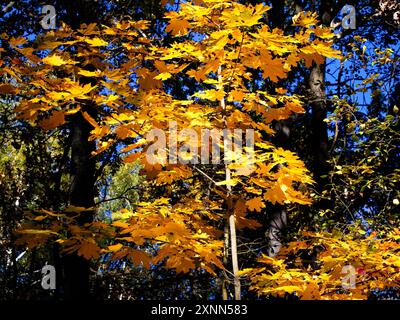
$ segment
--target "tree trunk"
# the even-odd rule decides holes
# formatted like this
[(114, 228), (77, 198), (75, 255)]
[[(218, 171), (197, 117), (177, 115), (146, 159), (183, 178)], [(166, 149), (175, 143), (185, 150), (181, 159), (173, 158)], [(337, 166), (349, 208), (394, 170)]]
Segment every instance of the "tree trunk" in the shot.
[[(237, 243), (236, 234), (235, 219), (231, 194), (232, 194), (232, 185), (228, 182), (227, 187), (226, 197), (227, 217), (227, 222), (229, 226), (230, 238), (230, 243), (232, 264), (232, 268), (234, 280), (234, 296), (235, 300), (241, 300), (241, 287), (240, 280), (238, 275), (239, 269), (238, 264)], [(220, 102), (220, 106), (223, 112), (223, 120), (225, 128), (228, 129), (227, 125), (226, 116), (226, 109), (225, 100), (223, 97)], [(227, 159), (224, 159), (225, 163), (225, 178), (227, 181), (231, 181), (231, 171), (228, 166)], [(219, 86), (223, 89), (222, 78), (222, 72), (221, 65), (218, 69), (218, 76)], [(229, 135), (225, 138), (232, 139)]]
[(273, 257), (277, 255), (279, 251), (282, 246), (282, 231), (286, 228), (287, 222), (287, 218), (286, 211), (280, 207), (277, 211), (273, 212), (270, 218), (269, 226), (267, 231), (266, 236), (268, 240), (268, 245), (267, 252), (268, 256)]
[(314, 177), (321, 191), (327, 182), (327, 177), (322, 177), (327, 175), (329, 168), (327, 163), (328, 157), (328, 139), (327, 124), (323, 121), (327, 116), (327, 107), (325, 89), (325, 62), (324, 64), (318, 65), (314, 64), (311, 70), (309, 80), (309, 85), (311, 97), (311, 101), (310, 105), (312, 110), (312, 139), (311, 143), (314, 157), (313, 166)]
[(234, 278), (234, 296), (235, 300), (241, 300), (241, 287), (240, 280), (238, 275), (239, 269), (238, 264), (237, 243), (236, 235), (235, 218), (232, 208), (231, 207), (231, 212), (229, 216), (229, 220), (231, 247), (232, 263), (232, 267)]
[[(277, 255), (282, 245), (282, 234), (287, 224), (287, 217), (284, 205), (277, 205), (268, 214), (268, 219), (269, 223), (265, 234), (268, 243), (267, 252), (267, 256), (273, 257)], [(268, 21), (272, 28), (279, 28), (283, 30), (285, 27), (285, 19), (281, 19), (284, 17), (284, 9), (285, 3), (280, 0), (271, 1), (272, 5), (269, 16)], [(290, 149), (290, 129), (286, 121), (276, 121), (274, 128), (276, 132), (275, 139), (275, 145), (286, 149)], [(279, 81), (276, 85), (276, 87), (283, 87), (284, 85), (283, 81)]]
[[(95, 150), (95, 143), (88, 140), (92, 127), (83, 117), (79, 112), (71, 121), (72, 125), (71, 164), (71, 183), (69, 199), (72, 206), (83, 207), (89, 208), (94, 206), (95, 162), (90, 153)], [(89, 262), (84, 258), (79, 256), (75, 253), (63, 257), (64, 277), (64, 295), (67, 300), (84, 299), (89, 299)], [(93, 210), (81, 212), (76, 220), (79, 225), (83, 225), (93, 220)]]
[[(325, 84), (325, 74), (326, 64), (317, 65), (315, 62), (311, 69), (308, 84), (310, 93), (311, 103), (312, 117), (311, 121), (312, 125), (312, 136), (311, 145), (314, 157), (313, 162), (313, 168), (314, 178), (317, 183), (317, 190), (321, 192), (325, 188), (329, 181), (327, 176), (329, 171), (328, 159), (329, 155), (328, 142), (328, 130), (326, 122), (323, 121), (327, 116), (327, 110), (328, 104), (326, 99)], [(329, 0), (327, 1), (321, 1), (318, 8), (314, 8), (315, 12), (319, 12), (319, 18), (325, 26), (329, 26), (332, 19), (337, 11), (336, 4)], [(329, 205), (326, 201), (322, 201), (320, 204), (322, 208)]]
[[(94, 206), (95, 188), (95, 159), (91, 156), (91, 152), (95, 150), (96, 146), (94, 141), (87, 141), (93, 128), (83, 117), (80, 112), (70, 118), (71, 128), (71, 158), (70, 181), (69, 204), (78, 207), (92, 208)], [(88, 299), (90, 295), (89, 284), (89, 261), (75, 253), (62, 257), (61, 262), (63, 273), (62, 281), (63, 281), (64, 298), (68, 300), (81, 300)], [(69, 14), (63, 17), (65, 22), (70, 25), (72, 29), (78, 29), (82, 23), (98, 23), (101, 10), (99, 3), (95, 2), (82, 0), (76, 1), (58, 0), (55, 4), (58, 13), (64, 10)], [(94, 213), (93, 209), (79, 213), (76, 222), (81, 226), (93, 220)], [(96, 118), (96, 109), (94, 105), (85, 105), (85, 103), (81, 103), (82, 111), (86, 111), (94, 118)], [(81, 83), (95, 85), (97, 80), (89, 77), (81, 79)], [(95, 68), (89, 65), (84, 67), (89, 70), (95, 70)]]
[[(229, 247), (229, 227), (227, 223), (224, 226), (224, 243), (223, 262), (224, 266), (226, 266), (228, 265)], [(222, 287), (222, 299), (224, 300), (228, 300), (228, 296), (227, 283), (226, 274), (224, 270), (224, 274), (223, 272), (224, 278), (223, 277), (221, 285)]]

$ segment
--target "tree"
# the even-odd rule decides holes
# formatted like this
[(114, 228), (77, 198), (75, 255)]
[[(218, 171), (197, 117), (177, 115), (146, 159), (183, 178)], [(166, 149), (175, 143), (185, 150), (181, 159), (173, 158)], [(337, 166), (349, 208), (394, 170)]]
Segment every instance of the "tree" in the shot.
[[(300, 14), (296, 19), (296, 25), (305, 28), (293, 37), (285, 36), (277, 30), (271, 31), (266, 27), (256, 28), (263, 15), (269, 8), (263, 5), (247, 6), (233, 3), (228, 5), (212, 0), (208, 6), (182, 5), (181, 11), (169, 14), (170, 23), (165, 30), (184, 37), (189, 31), (198, 33), (203, 41), (186, 40), (166, 48), (151, 47), (149, 52), (145, 46), (149, 41), (136, 29), (145, 30), (145, 22), (129, 22), (104, 30), (105, 36), (115, 40), (103, 39), (94, 24), (75, 32), (67, 27), (46, 36), (38, 50), (51, 49), (50, 53), (40, 60), (29, 47), (17, 48), (26, 41), (12, 38), (10, 43), (35, 65), (29, 67), (21, 61), (22, 67), (12, 67), (13, 73), (32, 77), (28, 83), (36, 88), (27, 94), (35, 93), (37, 97), (23, 100), (17, 110), (24, 119), (38, 122), (48, 129), (64, 124), (72, 116), (71, 121), (79, 126), (72, 131), (85, 136), (76, 137), (78, 152), (72, 154), (72, 161), (82, 176), (72, 178), (75, 184), (81, 178), (83, 183), (72, 189), (71, 208), (81, 207), (75, 228), (90, 224), (89, 213), (93, 204), (91, 191), (93, 172), (85, 165), (92, 161), (88, 154), (95, 139), (100, 140), (97, 154), (107, 149), (118, 139), (136, 139), (135, 143), (127, 146), (123, 152), (141, 147), (143, 151), (128, 155), (128, 161), (144, 156), (146, 149), (143, 139), (136, 140), (151, 129), (157, 127), (165, 128), (171, 119), (179, 119), (178, 126), (200, 131), (203, 126), (233, 130), (239, 128), (256, 130), (255, 141), (259, 149), (254, 154), (224, 165), (224, 177), (217, 180), (219, 168), (208, 173), (194, 165), (198, 162), (192, 158), (184, 160), (184, 164), (153, 165), (143, 162), (148, 177), (154, 177), (156, 185), (175, 184), (182, 185), (182, 181), (188, 181), (195, 186), (188, 189), (195, 202), (185, 209), (181, 208), (183, 198), (177, 198), (173, 207), (166, 197), (139, 205), (137, 216), (126, 223), (115, 222), (121, 233), (131, 235), (122, 239), (138, 246), (149, 240), (162, 244), (155, 261), (160, 262), (167, 258), (167, 266), (183, 271), (200, 267), (212, 272), (212, 265), (223, 268), (218, 259), (220, 246), (217, 229), (207, 226), (201, 213), (208, 219), (217, 214), (208, 208), (224, 206), (226, 224), (229, 225), (230, 245), (236, 299), (240, 299), (239, 269), (236, 245), (236, 223), (246, 225), (246, 211), (260, 211), (266, 200), (273, 203), (296, 202), (305, 204), (310, 202), (296, 188), (296, 182), (311, 183), (301, 162), (292, 153), (279, 149), (262, 139), (262, 132), (274, 133), (268, 124), (277, 119), (284, 119), (294, 112), (303, 112), (298, 96), (286, 96), (283, 88), (273, 94), (255, 89), (246, 83), (251, 79), (248, 69), (259, 69), (265, 78), (275, 81), (286, 76), (287, 72), (302, 59), (315, 59), (319, 55), (335, 57), (337, 52), (329, 48), (329, 43), (319, 40), (310, 41), (310, 35), (314, 34), (321, 39), (333, 38), (330, 31), (321, 27), (315, 30), (309, 27), (317, 22), (312, 16)], [(201, 89), (191, 95), (194, 99), (176, 99), (161, 89), (161, 81), (184, 71), (183, 77), (193, 77)], [(90, 238), (76, 243), (70, 239), (64, 240), (70, 247), (69, 251), (88, 257), (98, 256), (100, 250)], [(114, 50), (127, 49), (128, 62), (111, 68), (109, 44), (117, 40), (119, 45)], [(200, 203), (202, 189), (211, 182), (214, 194), (210, 204)], [(108, 248), (121, 257), (121, 250), (127, 255), (132, 254), (132, 249), (126, 250), (120, 242)], [(187, 264), (176, 265), (177, 255), (189, 250), (186, 256)], [(118, 108), (124, 99), (129, 99), (138, 109)], [(237, 186), (240, 182), (254, 196), (242, 197)], [(137, 78), (137, 91), (131, 88), (128, 83), (134, 73)], [(87, 146), (82, 141), (89, 132), (89, 126), (94, 127)], [(108, 113), (99, 125), (95, 119), (98, 113)], [(102, 88), (113, 91), (114, 95), (101, 95)], [(152, 64), (148, 67), (142, 64), (142, 56)], [(42, 119), (43, 110), (51, 113), (49, 118)], [(138, 44), (134, 46), (124, 41), (133, 39)], [(190, 212), (196, 215), (188, 221), (186, 216)], [(119, 61), (123, 60), (123, 53), (119, 53)], [(64, 45), (74, 49), (67, 52)], [(264, 123), (255, 122), (258, 116)], [(58, 72), (64, 77), (60, 83)], [(248, 163), (254, 155), (254, 164)], [(224, 194), (218, 191), (226, 186)], [(178, 58), (181, 66), (174, 65)], [(216, 117), (215, 112), (221, 113), (222, 117)], [(261, 62), (268, 61), (268, 68)], [(109, 108), (98, 110), (101, 105)], [(256, 172), (248, 176), (248, 170)], [(154, 111), (153, 103), (159, 106)], [(101, 80), (104, 75), (109, 81)], [(190, 228), (184, 227), (184, 220)], [(185, 243), (180, 238), (189, 239)], [(25, 89), (15, 88), (20, 92)]]
[[(354, 57), (363, 62), (368, 48), (358, 48), (361, 38), (349, 45), (355, 53), (343, 54), (331, 47), (338, 38), (327, 25), (331, 7), (325, 2), (314, 8), (320, 15), (304, 11), (298, 2), (289, 7), (275, 1), (272, 11), (265, 3), (248, 5), (217, 0), (183, 3), (179, 7), (169, 4), (165, 31), (162, 19), (150, 21), (128, 19), (109, 22), (109, 8), (118, 11), (119, 6), (111, 1), (99, 4), (100, 20), (93, 14), (83, 17), (78, 13), (59, 29), (33, 38), (3, 34), (1, 42), (5, 43), (1, 61), (4, 83), (0, 85), (0, 93), (17, 102), (6, 106), (18, 120), (39, 136), (52, 137), (56, 131), (58, 147), (48, 154), (60, 156), (60, 169), (50, 177), (55, 190), (63, 190), (63, 199), (33, 205), (18, 233), (29, 248), (42, 248), (45, 243), (61, 247), (65, 296), (79, 298), (89, 296), (90, 263), (101, 272), (133, 268), (132, 276), (142, 274), (149, 282), (156, 271), (164, 280), (177, 272), (176, 279), (203, 279), (212, 293), (219, 284), (223, 299), (241, 299), (244, 275), (248, 274), (256, 292), (261, 294), (286, 293), (305, 298), (343, 298), (323, 291), (328, 287), (335, 291), (340, 290), (339, 269), (330, 267), (332, 263), (353, 263), (366, 272), (367, 285), (349, 297), (366, 297), (372, 290), (385, 288), (392, 283), (379, 280), (386, 274), (373, 272), (374, 263), (396, 272), (399, 262), (395, 259), (397, 230), (387, 228), (387, 221), (398, 221), (391, 214), (397, 207), (383, 196), (388, 184), (395, 193), (397, 172), (394, 166), (397, 120), (395, 103), (388, 104), (389, 117), (381, 113), (382, 93), (376, 88), (374, 66), (363, 79), (366, 86), (343, 94), (344, 65)], [(377, 118), (359, 120), (353, 96), (374, 89), (368, 114)], [(385, 244), (382, 232), (376, 240), (362, 221), (367, 217), (366, 203), (376, 211), (385, 206), (383, 219), (370, 215), (375, 229), (389, 233)], [(380, 70), (388, 75), (397, 62), (389, 50), (376, 52)], [(331, 85), (325, 78), (334, 64), (339, 65), (337, 97), (325, 88)], [(272, 14), (295, 11), (292, 23), (278, 21)], [(286, 211), (290, 219), (289, 248), (284, 245), (282, 230), (286, 223)], [(299, 151), (313, 172), (317, 184), (312, 194), (313, 181), (305, 165), (293, 151)], [(379, 161), (378, 167), (386, 176), (374, 175), (367, 158)], [(261, 259), (268, 267), (258, 267), (257, 256), (262, 253), (265, 240), (268, 256)], [(283, 279), (270, 283), (284, 273), (289, 274), (295, 286)], [(358, 246), (357, 255), (345, 258), (350, 246)], [(255, 239), (262, 229), (267, 228), (267, 239)], [(370, 250), (371, 244), (387, 251), (385, 255)], [(4, 207), (11, 207), (12, 196), (5, 196)], [(345, 224), (340, 238), (335, 235), (340, 224)], [(317, 203), (308, 210), (303, 209), (313, 198)], [(372, 135), (379, 131), (385, 140), (374, 139)], [(121, 277), (121, 291), (126, 292), (123, 281), (132, 277)], [(357, 195), (367, 193), (367, 202)], [(336, 194), (338, 198), (326, 200), (330, 194)], [(355, 149), (369, 150), (364, 155)], [(132, 16), (141, 17), (133, 8)], [(360, 219), (352, 216), (356, 209)], [(154, 11), (159, 18), (162, 9)], [(304, 238), (296, 236), (304, 230)], [(310, 226), (315, 232), (305, 232)], [(34, 177), (43, 180), (38, 172)]]

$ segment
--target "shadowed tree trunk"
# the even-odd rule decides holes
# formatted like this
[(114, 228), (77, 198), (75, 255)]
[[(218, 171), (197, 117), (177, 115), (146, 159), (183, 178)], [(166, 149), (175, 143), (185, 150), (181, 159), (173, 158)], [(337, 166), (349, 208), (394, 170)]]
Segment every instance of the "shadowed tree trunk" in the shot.
[[(71, 163), (70, 204), (74, 206), (90, 208), (94, 206), (95, 162), (90, 153), (95, 150), (95, 143), (88, 141), (89, 135), (92, 128), (90, 124), (86, 121), (79, 112), (71, 121), (72, 125)], [(65, 298), (69, 300), (74, 299), (87, 299), (89, 296), (89, 262), (84, 258), (79, 256), (75, 253), (63, 257), (64, 277), (64, 289)], [(80, 226), (93, 220), (93, 210), (80, 212), (77, 221)]]
[(266, 233), (266, 236), (268, 240), (268, 245), (267, 252), (268, 256), (273, 257), (277, 255), (282, 246), (282, 231), (286, 228), (287, 224), (287, 218), (286, 211), (280, 207), (270, 215), (269, 226)]
[[(96, 163), (91, 153), (95, 150), (96, 146), (94, 141), (88, 141), (90, 133), (93, 128), (83, 117), (80, 112), (70, 118), (71, 128), (71, 154), (70, 185), (69, 202), (71, 206), (90, 208), (94, 207), (95, 187), (95, 167)], [(63, 268), (63, 279), (64, 297), (68, 300), (76, 300), (80, 299), (85, 300), (90, 297), (89, 274), (90, 276), (89, 262), (85, 258), (78, 256), (76, 252), (62, 257), (61, 261)], [(56, 5), (58, 12), (65, 10), (64, 20), (74, 29), (79, 28), (81, 24), (86, 23), (99, 22), (101, 9), (100, 4), (96, 1), (89, 1), (81, 0), (77, 1), (57, 0)], [(78, 225), (82, 226), (86, 223), (93, 221), (94, 213), (94, 209), (79, 212), (76, 220)], [(81, 105), (82, 111), (86, 111), (94, 118), (96, 118), (96, 109), (94, 105), (86, 104), (82, 101)], [(91, 84), (93, 87), (96, 83), (96, 79), (90, 78), (81, 79), (82, 84)], [(91, 66), (85, 66), (86, 69), (91, 70)]]
[[(328, 103), (325, 88), (325, 78), (326, 64), (325, 62), (319, 65), (314, 63), (310, 71), (308, 82), (308, 87), (310, 95), (311, 119), (312, 130), (311, 141), (311, 145), (313, 156), (313, 170), (314, 178), (317, 183), (316, 187), (318, 192), (322, 192), (326, 187), (329, 182), (328, 175), (330, 168), (328, 163), (329, 153), (329, 147), (328, 130), (327, 123), (323, 120), (327, 118)], [(332, 20), (339, 9), (332, 1), (326, 1), (322, 0), (318, 7), (313, 8), (319, 15), (319, 19), (324, 25), (329, 26)], [(320, 200), (320, 208), (329, 208), (329, 201), (325, 200)]]
[[(314, 64), (311, 68), (307, 85), (310, 95), (311, 120), (312, 128), (311, 145), (313, 157), (313, 166), (312, 170), (317, 184), (317, 189), (321, 192), (328, 182), (327, 178), (327, 174), (329, 170), (328, 161), (328, 137), (327, 124), (323, 121), (327, 116), (327, 105), (325, 89), (325, 63), (320, 65)], [(282, 233), (287, 224), (287, 217), (286, 212), (283, 206), (277, 206), (275, 210), (269, 215), (269, 224), (266, 232), (266, 236), (269, 243), (267, 250), (269, 256), (275, 256), (279, 251), (282, 246)], [(270, 12), (270, 23), (272, 27), (277, 27), (284, 28), (284, 2), (280, 1), (272, 1), (272, 8)], [(275, 129), (277, 132), (276, 145), (290, 149), (290, 130), (285, 121), (276, 123)], [(314, 11), (319, 12), (320, 19), (325, 25), (329, 25), (335, 9), (330, 1), (322, 1), (319, 3), (315, 3)], [(297, 13), (304, 10), (304, 3), (301, 1), (294, 1), (293, 6)], [(326, 207), (330, 205), (327, 203), (321, 203), (321, 206)]]
[(325, 64), (318, 65), (314, 64), (311, 70), (308, 84), (310, 89), (311, 101), (310, 105), (312, 112), (312, 139), (311, 144), (314, 158), (313, 163), (313, 167), (314, 177), (320, 190), (322, 189), (327, 182), (327, 179), (321, 176), (327, 175), (329, 168), (327, 163), (328, 157), (328, 141), (327, 124), (323, 121), (327, 116), (327, 107), (325, 89)]
[[(268, 212), (268, 226), (265, 234), (268, 243), (267, 252), (268, 256), (272, 257), (277, 254), (282, 246), (282, 234), (287, 224), (287, 217), (285, 207), (281, 205), (271, 206), (272, 210)], [(284, 10), (285, 2), (278, 0), (274, 0), (272, 3), (272, 7), (269, 13), (268, 21), (271, 27), (284, 29), (285, 23), (285, 17)], [(280, 121), (275, 124), (276, 138), (275, 145), (285, 148), (289, 148), (290, 142), (289, 143), (290, 129), (285, 121)], [(276, 86), (278, 87), (282, 85), (280, 81)]]

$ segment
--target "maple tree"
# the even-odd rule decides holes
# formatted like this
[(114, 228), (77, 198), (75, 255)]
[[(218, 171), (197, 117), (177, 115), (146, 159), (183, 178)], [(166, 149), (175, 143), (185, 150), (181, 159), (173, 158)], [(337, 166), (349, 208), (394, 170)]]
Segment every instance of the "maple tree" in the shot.
[[(270, 9), (266, 4), (246, 5), (230, 1), (206, 0), (183, 3), (178, 10), (167, 12), (165, 32), (170, 34), (171, 42), (164, 44), (148, 32), (149, 21), (120, 21), (112, 25), (85, 24), (76, 30), (64, 24), (58, 30), (50, 31), (34, 40), (2, 34), (2, 39), (10, 46), (12, 54), (2, 56), (0, 63), (2, 73), (10, 80), (0, 85), (0, 93), (21, 98), (14, 110), (19, 119), (48, 131), (65, 126), (81, 117), (90, 128), (89, 142), (96, 146), (91, 155), (101, 168), (100, 156), (112, 149), (117, 151), (125, 166), (141, 167), (141, 191), (133, 207), (115, 206), (110, 219), (81, 220), (97, 207), (72, 204), (58, 208), (36, 208), (26, 215), (26, 221), (18, 231), (20, 242), (31, 248), (51, 242), (61, 245), (65, 254), (76, 254), (90, 260), (108, 256), (107, 264), (120, 260), (127, 260), (134, 266), (149, 269), (155, 265), (162, 265), (179, 273), (204, 270), (220, 278), (223, 298), (228, 299), (228, 287), (233, 283), (235, 299), (241, 299), (241, 274), (251, 276), (252, 288), (260, 294), (295, 293), (302, 299), (320, 299), (365, 298), (371, 290), (386, 288), (399, 280), (395, 276), (385, 281), (381, 280), (388, 273), (396, 275), (398, 270), (397, 245), (398, 231), (392, 231), (387, 238), (336, 238), (330, 233), (306, 233), (308, 240), (299, 239), (280, 250), (278, 258), (264, 257), (259, 261), (270, 266), (240, 270), (237, 233), (246, 228), (255, 229), (262, 227), (262, 214), (269, 205), (311, 205), (313, 180), (305, 165), (295, 153), (271, 143), (275, 133), (274, 123), (305, 113), (303, 95), (291, 93), (280, 84), (300, 67), (310, 68), (323, 64), (326, 58), (342, 59), (341, 53), (332, 47), (335, 36), (331, 29), (320, 24), (317, 15), (301, 11), (293, 17), (291, 35), (277, 28), (272, 29), (264, 23)], [(226, 141), (216, 143), (226, 155), (222, 163), (203, 164), (198, 157), (204, 145), (211, 146), (210, 141), (199, 141), (203, 128), (228, 129), (227, 138), (237, 151), (244, 147), (236, 141), (243, 132), (254, 132), (254, 150), (247, 145), (241, 152), (228, 153)], [(346, 296), (339, 293), (341, 262), (362, 268), (367, 284), (358, 287), (356, 292)], [(286, 258), (315, 244), (322, 244), (325, 249), (321, 254), (322, 268), (311, 271)], [(178, 147), (171, 160), (171, 143), (160, 154), (158, 163), (150, 163), (147, 156), (153, 142), (148, 135), (155, 128), (163, 130), (169, 142), (175, 143)], [(187, 152), (188, 137), (181, 133), (185, 129), (190, 129), (198, 135), (189, 144), (194, 153)], [(175, 80), (180, 82), (179, 93), (171, 89)], [(376, 265), (383, 266), (384, 271), (376, 271)]]
[[(371, 291), (396, 286), (399, 280), (399, 272), (398, 241), (399, 237), (397, 229), (380, 235), (372, 234), (365, 238), (361, 238), (355, 227), (350, 234), (343, 236), (340, 232), (326, 233), (318, 233), (306, 232), (296, 241), (289, 243), (287, 247), (281, 250), (278, 257), (274, 258), (264, 256), (258, 260), (264, 265), (259, 268), (241, 270), (242, 275), (250, 276), (252, 283), (251, 289), (257, 291), (259, 295), (275, 295), (282, 296), (286, 294), (295, 294), (303, 300), (343, 300), (366, 299)], [(309, 250), (321, 245), (323, 249), (315, 260), (305, 264), (301, 256), (302, 250)], [(345, 266), (353, 268), (354, 281), (353, 285), (345, 282), (343, 274), (349, 273)], [(287, 261), (287, 257), (295, 258)]]

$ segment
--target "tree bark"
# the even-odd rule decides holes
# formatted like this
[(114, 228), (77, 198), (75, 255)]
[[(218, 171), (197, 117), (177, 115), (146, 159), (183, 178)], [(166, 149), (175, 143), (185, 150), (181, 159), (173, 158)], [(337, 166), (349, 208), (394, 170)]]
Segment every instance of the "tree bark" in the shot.
[[(90, 208), (94, 206), (95, 165), (95, 161), (90, 153), (95, 150), (95, 143), (88, 140), (92, 127), (83, 117), (79, 112), (71, 121), (72, 125), (71, 164), (71, 176), (69, 201), (72, 206)], [(64, 277), (64, 295), (66, 300), (88, 299), (90, 295), (89, 284), (89, 261), (75, 253), (63, 257)], [(86, 223), (93, 221), (94, 209), (81, 212), (77, 218), (77, 223), (82, 226)]]
[[(224, 243), (223, 262), (224, 266), (227, 266), (228, 264), (229, 248), (229, 227), (227, 223), (224, 226)], [(224, 300), (228, 300), (228, 296), (227, 283), (226, 274), (224, 270), (224, 277), (221, 284), (222, 286), (222, 299)]]
[[(314, 157), (313, 162), (313, 168), (314, 178), (317, 183), (317, 189), (320, 193), (324, 189), (329, 182), (327, 175), (329, 171), (328, 159), (329, 157), (329, 144), (327, 123), (323, 121), (327, 116), (327, 110), (328, 106), (325, 89), (325, 74), (326, 64), (325, 63), (318, 65), (314, 63), (311, 69), (308, 83), (311, 101), (310, 105), (312, 113), (311, 119), (312, 129), (311, 145)], [(329, 0), (327, 1), (321, 1), (318, 8), (314, 8), (315, 11), (319, 13), (319, 18), (325, 26), (329, 26), (334, 14), (337, 10), (336, 5)], [(325, 208), (328, 204), (322, 201), (320, 205)]]
[[(267, 256), (273, 257), (277, 255), (283, 244), (282, 241), (282, 234), (287, 225), (287, 217), (284, 205), (271, 206), (272, 210), (268, 212), (268, 220), (269, 222), (265, 234), (268, 243), (267, 252)], [(268, 20), (269, 23), (272, 28), (279, 28), (283, 30), (285, 29), (285, 13), (284, 15), (285, 7), (285, 2), (278, 0), (272, 0), (272, 7), (269, 13)], [(275, 139), (275, 144), (280, 147), (287, 149), (290, 149), (290, 129), (286, 121), (277, 121), (274, 126), (276, 132)], [(280, 87), (284, 86), (283, 81), (279, 81), (276, 85), (276, 87)]]
[(235, 218), (232, 206), (228, 206), (230, 207), (229, 222), (230, 234), (231, 248), (232, 264), (232, 268), (234, 279), (234, 296), (235, 300), (241, 300), (241, 285), (238, 273), (239, 272), (238, 261), (237, 244), (236, 231), (235, 222)]
[(268, 256), (272, 257), (276, 256), (279, 252), (282, 246), (282, 231), (286, 228), (287, 224), (287, 218), (286, 211), (280, 207), (279, 209), (271, 214), (269, 226), (266, 235), (268, 241), (268, 245), (267, 252)]
[[(232, 185), (228, 182), (227, 187), (226, 199), (227, 213), (227, 222), (229, 226), (230, 238), (230, 244), (232, 264), (232, 268), (234, 280), (234, 296), (235, 300), (241, 300), (241, 286), (239, 277), (238, 272), (239, 272), (238, 261), (237, 245), (236, 232), (235, 219), (231, 194), (232, 194)], [(220, 102), (220, 106), (223, 112), (223, 121), (226, 129), (227, 129), (226, 112), (225, 98), (222, 98)], [(225, 178), (227, 181), (231, 181), (231, 171), (228, 166), (227, 159), (225, 159)], [(221, 65), (218, 70), (218, 78), (219, 84), (221, 88), (223, 87), (222, 82), (221, 69)], [(229, 135), (225, 138), (232, 139)]]
[(314, 176), (320, 190), (326, 185), (327, 181), (326, 175), (329, 169), (327, 161), (328, 159), (328, 139), (327, 124), (323, 121), (327, 116), (327, 109), (325, 89), (325, 63), (320, 65), (314, 64), (311, 70), (309, 80), (309, 85), (311, 98), (311, 102), (310, 104), (312, 112), (312, 139), (311, 144), (314, 156), (313, 167)]
[[(83, 117), (80, 112), (70, 118), (71, 128), (71, 156), (70, 179), (69, 204), (78, 207), (92, 208), (95, 204), (94, 200), (95, 194), (95, 159), (91, 156), (91, 152), (95, 150), (96, 146), (94, 141), (88, 141), (92, 127)], [(61, 262), (63, 274), (62, 280), (63, 284), (63, 295), (66, 300), (84, 300), (89, 299), (90, 295), (89, 276), (89, 261), (73, 252), (73, 254), (62, 257)], [(83, 0), (75, 1), (57, 0), (55, 4), (58, 13), (64, 11), (68, 14), (63, 17), (65, 22), (76, 30), (84, 23), (98, 23), (101, 11), (101, 4), (96, 2), (90, 2)], [(80, 227), (93, 220), (94, 213), (93, 209), (86, 211), (80, 212), (76, 220)], [(96, 118), (96, 109), (94, 105), (81, 103), (82, 111), (86, 111), (94, 118)], [(89, 77), (81, 79), (81, 83), (95, 85), (97, 80)], [(84, 67), (89, 70), (96, 69), (89, 65)]]

